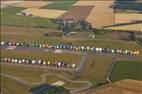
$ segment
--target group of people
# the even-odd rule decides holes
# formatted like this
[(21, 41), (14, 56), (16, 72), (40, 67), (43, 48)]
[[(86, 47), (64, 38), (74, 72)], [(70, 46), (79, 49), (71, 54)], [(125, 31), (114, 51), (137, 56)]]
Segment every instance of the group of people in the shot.
[(61, 68), (75, 68), (76, 66), (76, 64), (69, 64), (62, 62), (56, 61), (54, 62), (42, 60), (36, 60), (21, 58), (22, 59), (18, 58), (13, 58), (3, 57), (5, 58), (1, 58), (0, 61), (2, 63), (8, 63), (21, 64), (25, 64), (38, 65), (43, 65), (52, 67)]
[(104, 48), (96, 47), (84, 46), (80, 46), (66, 45), (65, 44), (55, 45), (42, 44), (36, 43), (30, 43), (22, 42), (24, 43), (14, 42), (1, 42), (1, 45), (4, 46), (12, 46), (23, 47), (36, 48), (40, 48), (55, 49), (65, 49), (69, 50), (82, 51), (87, 51), (95, 53), (101, 53), (108, 54), (123, 55), (133, 55), (131, 56), (135, 55), (139, 55), (140, 53), (141, 52), (137, 50), (135, 51), (120, 49), (116, 49)]

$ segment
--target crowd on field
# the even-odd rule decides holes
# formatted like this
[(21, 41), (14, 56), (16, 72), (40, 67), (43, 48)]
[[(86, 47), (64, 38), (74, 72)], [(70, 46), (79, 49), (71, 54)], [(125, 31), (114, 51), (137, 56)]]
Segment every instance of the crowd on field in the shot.
[(8, 63), (21, 64), (26, 64), (37, 65), (41, 65), (53, 67), (60, 68), (75, 68), (76, 66), (76, 64), (68, 64), (64, 62), (55, 61), (55, 62), (48, 61), (44, 60), (35, 60), (31, 59), (19, 58), (12, 58), (4, 57), (2, 58), (1, 56), (0, 62), (4, 63)]
[(36, 48), (40, 48), (55, 49), (60, 49), (64, 50), (64, 49), (68, 50), (83, 51), (89, 51), (95, 53), (103, 53), (108, 54), (123, 55), (133, 55), (131, 56), (135, 55), (139, 55), (140, 53), (140, 51), (136, 50), (134, 51), (127, 49), (128, 50), (124, 49), (117, 49), (105, 48), (97, 47), (83, 46), (79, 46), (67, 45), (63, 44), (55, 45), (44, 44), (43, 42), (43, 44), (37, 43), (30, 43), (22, 42), (24, 43), (16, 42), (1, 42), (1, 46), (10, 46), (23, 47)]

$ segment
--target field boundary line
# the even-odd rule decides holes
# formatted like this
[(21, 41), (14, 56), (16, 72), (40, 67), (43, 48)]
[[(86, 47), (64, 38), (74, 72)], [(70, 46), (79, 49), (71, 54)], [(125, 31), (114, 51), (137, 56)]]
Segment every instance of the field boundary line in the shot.
[(110, 78), (112, 72), (116, 64), (116, 59), (114, 58), (110, 67), (108, 70), (106, 77), (106, 81), (109, 81), (107, 82), (112, 83), (112, 80)]

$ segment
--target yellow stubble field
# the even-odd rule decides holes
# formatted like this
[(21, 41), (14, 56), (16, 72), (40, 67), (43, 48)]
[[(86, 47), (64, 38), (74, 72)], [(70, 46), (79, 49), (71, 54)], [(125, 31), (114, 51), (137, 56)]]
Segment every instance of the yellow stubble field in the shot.
[(39, 9), (29, 8), (23, 11), (25, 13), (29, 13), (35, 16), (46, 18), (56, 18), (60, 16), (66, 12), (66, 11), (61, 10), (57, 10), (45, 9)]

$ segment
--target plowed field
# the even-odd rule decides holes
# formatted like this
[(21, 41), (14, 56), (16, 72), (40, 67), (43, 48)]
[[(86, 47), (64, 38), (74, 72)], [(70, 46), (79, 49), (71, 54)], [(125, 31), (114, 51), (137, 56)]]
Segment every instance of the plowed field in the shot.
[(65, 14), (62, 15), (58, 18), (67, 19), (77, 19), (75, 20), (82, 19), (86, 19), (90, 13), (91, 11), (94, 7), (95, 6), (73, 6), (72, 8), (68, 10)]

